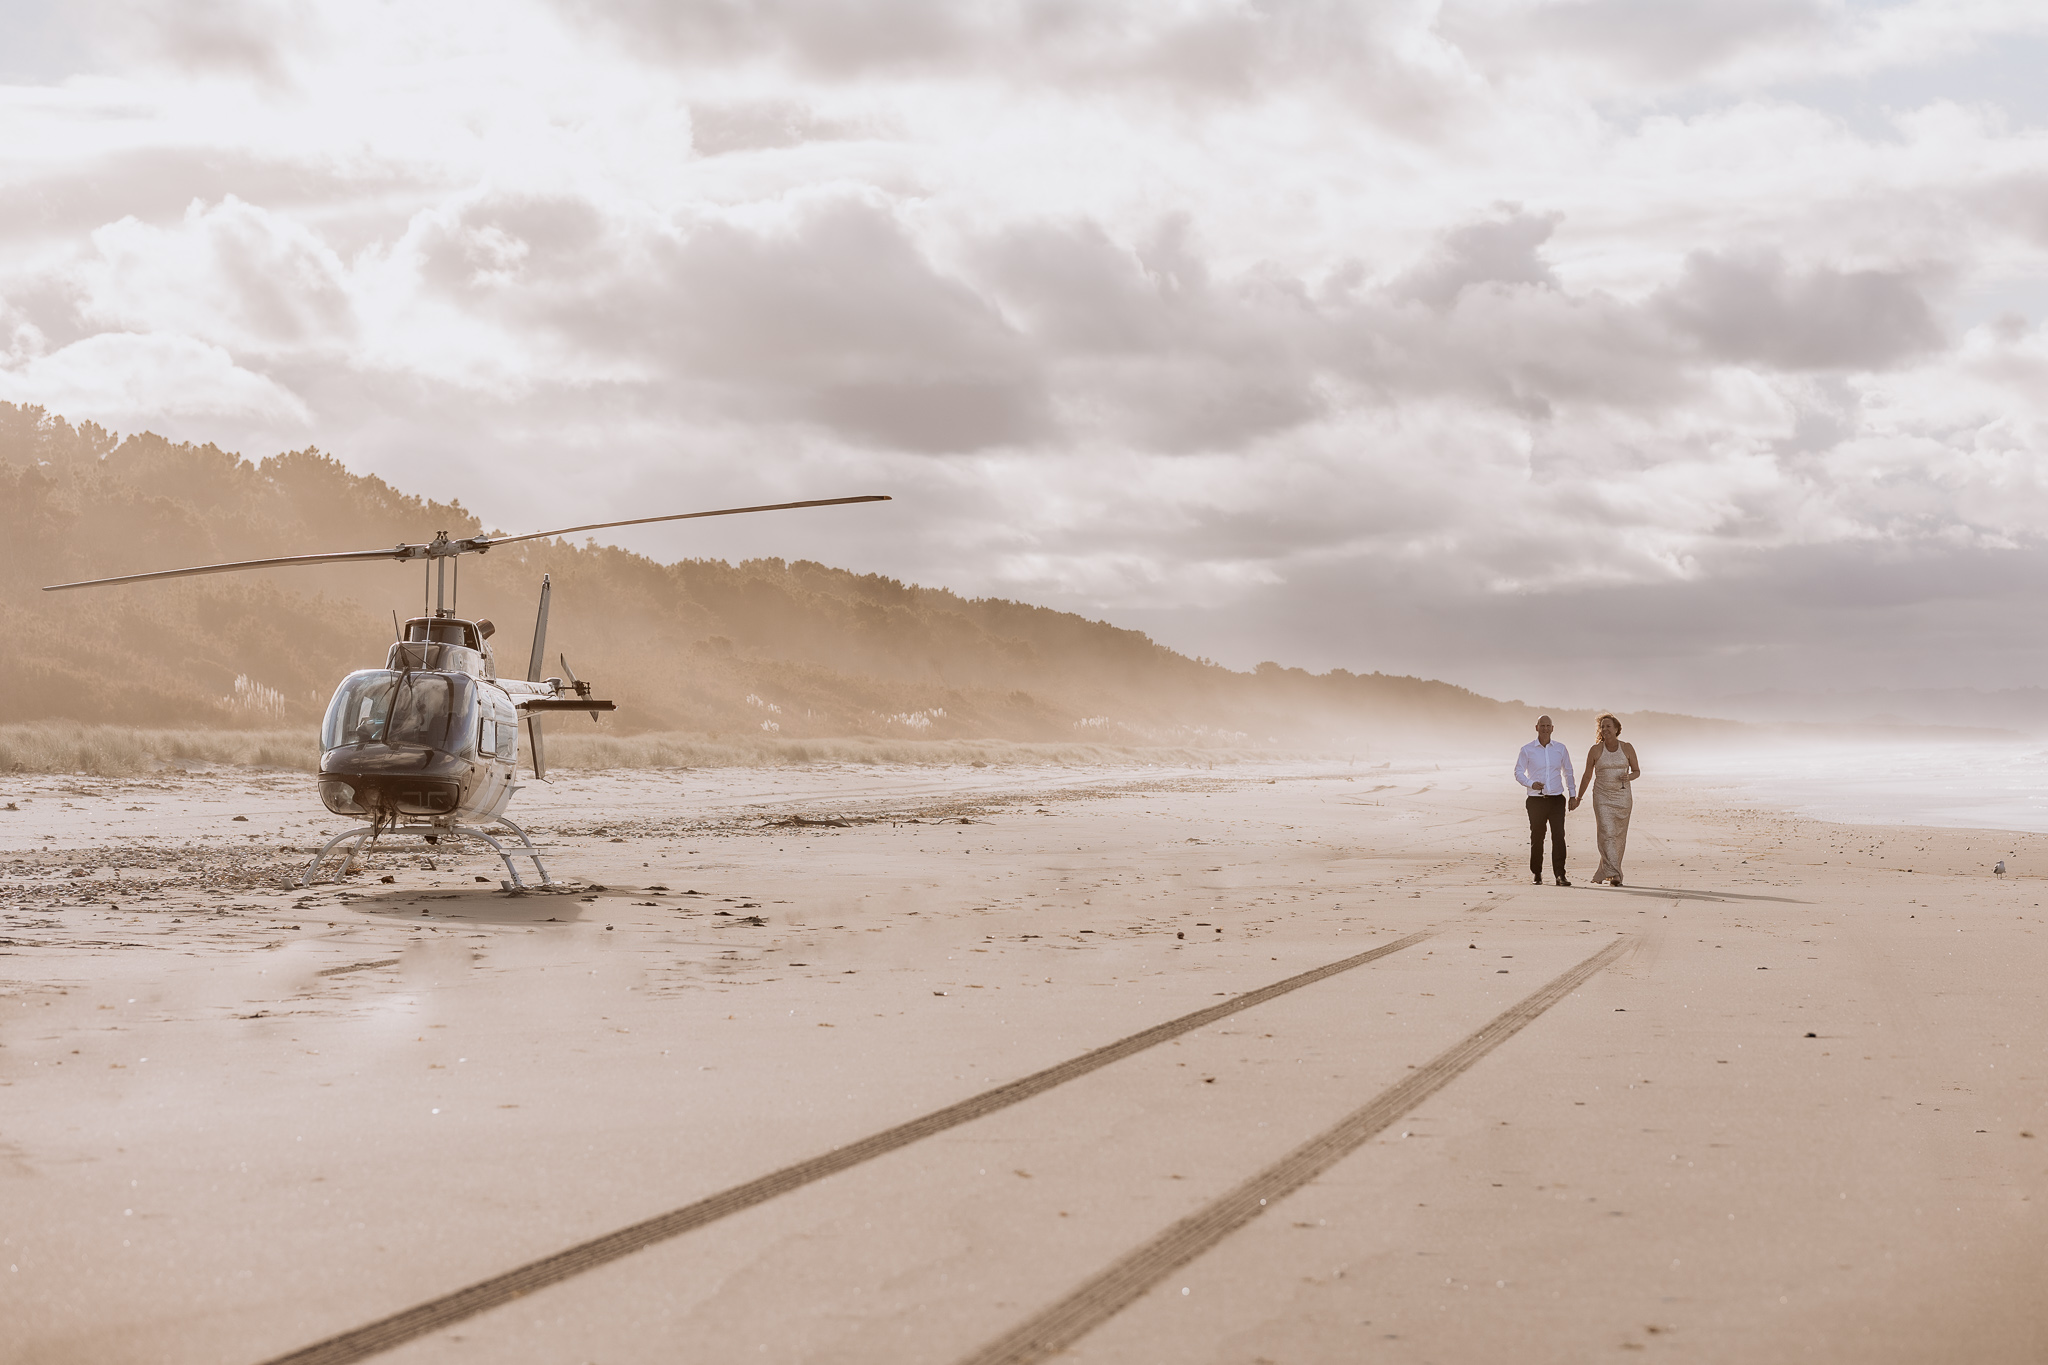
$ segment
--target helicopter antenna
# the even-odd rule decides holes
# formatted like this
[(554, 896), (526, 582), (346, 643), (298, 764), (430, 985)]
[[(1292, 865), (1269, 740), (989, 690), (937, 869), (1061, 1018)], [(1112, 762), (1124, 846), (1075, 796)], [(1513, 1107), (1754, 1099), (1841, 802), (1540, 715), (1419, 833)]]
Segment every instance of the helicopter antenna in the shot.
[(399, 543), (391, 548), (265, 558), (46, 585), (45, 592), (208, 574), (279, 567), (379, 561), (428, 561), (428, 594), (438, 596), (437, 587), (445, 582), (446, 559), (463, 554), (488, 552), (493, 546), (619, 527), (762, 512), (890, 501), (888, 495), (862, 495), (847, 497), (750, 506), (613, 521), (510, 536), (479, 535), (454, 541), (441, 531), (431, 543)]

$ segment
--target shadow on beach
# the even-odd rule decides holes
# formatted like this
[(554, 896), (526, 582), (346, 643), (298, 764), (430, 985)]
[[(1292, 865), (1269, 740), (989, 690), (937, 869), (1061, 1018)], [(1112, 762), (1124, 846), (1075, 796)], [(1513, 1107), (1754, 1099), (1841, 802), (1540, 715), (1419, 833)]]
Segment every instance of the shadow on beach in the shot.
[(581, 889), (507, 891), (479, 886), (474, 888), (444, 891), (396, 890), (366, 893), (349, 899), (348, 909), (369, 915), (412, 920), (451, 920), (504, 925), (538, 925), (552, 922), (569, 923), (580, 922), (585, 906), (578, 896), (591, 894)]

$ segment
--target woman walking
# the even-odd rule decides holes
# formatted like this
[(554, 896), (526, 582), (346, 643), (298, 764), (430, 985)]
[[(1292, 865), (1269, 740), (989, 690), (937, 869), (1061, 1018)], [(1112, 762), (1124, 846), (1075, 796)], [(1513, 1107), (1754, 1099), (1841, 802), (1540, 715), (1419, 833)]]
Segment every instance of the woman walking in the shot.
[[(1641, 775), (1636, 753), (1631, 744), (1620, 741), (1621, 722), (1609, 712), (1598, 716), (1599, 740), (1588, 752), (1584, 768), (1594, 808), (1600, 864), (1592, 882), (1622, 886), (1621, 868), (1632, 809), (1632, 782)], [(1584, 796), (1571, 800), (1570, 808), (1575, 810)]]

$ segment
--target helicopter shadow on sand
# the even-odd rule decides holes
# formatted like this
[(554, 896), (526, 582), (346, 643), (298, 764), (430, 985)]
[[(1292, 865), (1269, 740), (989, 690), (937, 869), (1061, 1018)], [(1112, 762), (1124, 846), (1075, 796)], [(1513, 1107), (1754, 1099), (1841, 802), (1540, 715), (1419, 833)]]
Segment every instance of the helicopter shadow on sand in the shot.
[(349, 899), (348, 908), (356, 913), (416, 923), (454, 920), (474, 924), (541, 926), (549, 924), (569, 925), (586, 922), (584, 912), (597, 904), (587, 890), (565, 888), (558, 891), (535, 888), (512, 892), (477, 885), (473, 888), (428, 891), (391, 889), (364, 892)]
[(1665, 899), (1717, 901), (1749, 901), (1802, 905), (1810, 903), (1796, 898), (1718, 891), (1706, 891), (1694, 889), (1630, 885), (1602, 888), (1607, 891)]

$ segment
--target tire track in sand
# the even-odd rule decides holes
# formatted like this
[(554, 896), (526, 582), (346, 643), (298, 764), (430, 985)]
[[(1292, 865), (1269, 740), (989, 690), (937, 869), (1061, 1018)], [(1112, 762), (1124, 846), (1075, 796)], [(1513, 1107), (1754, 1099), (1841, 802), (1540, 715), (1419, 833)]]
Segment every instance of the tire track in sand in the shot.
[(996, 1112), (1224, 1018), (1426, 941), (1440, 931), (1431, 927), (1157, 1025), (1032, 1074), (668, 1212), (628, 1226), (265, 1362), (269, 1365), (348, 1365), (757, 1205), (949, 1129)]
[(1194, 1214), (1181, 1219), (1038, 1314), (958, 1361), (958, 1365), (1028, 1365), (1059, 1353), (1147, 1293), (1157, 1283), (1259, 1216), (1267, 1206), (1310, 1182), (1449, 1083), (1619, 957), (1635, 942), (1632, 936), (1619, 938), (1380, 1094), (1358, 1110)]

